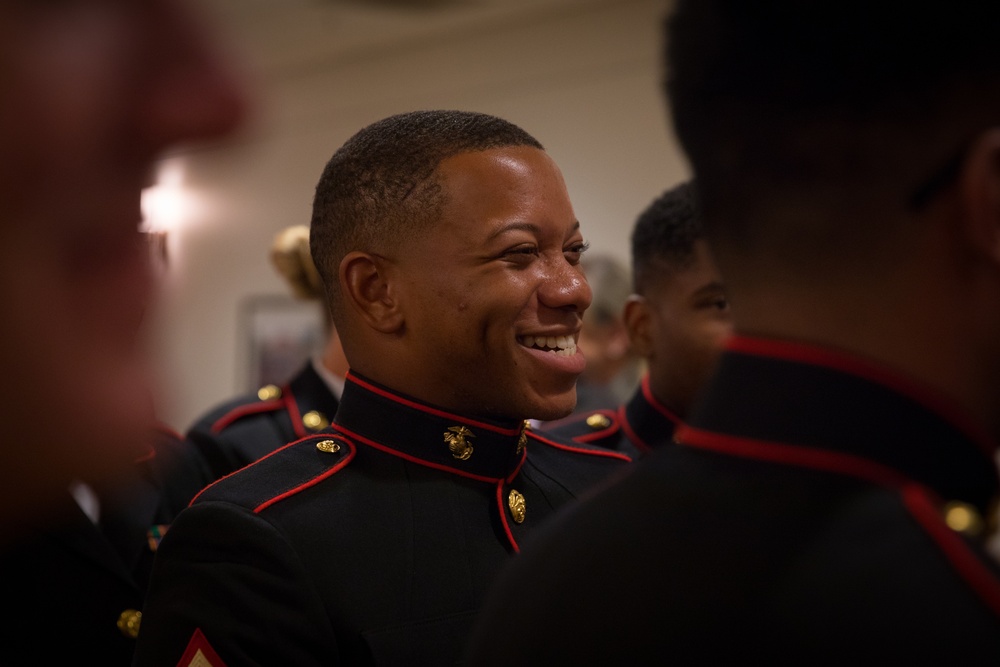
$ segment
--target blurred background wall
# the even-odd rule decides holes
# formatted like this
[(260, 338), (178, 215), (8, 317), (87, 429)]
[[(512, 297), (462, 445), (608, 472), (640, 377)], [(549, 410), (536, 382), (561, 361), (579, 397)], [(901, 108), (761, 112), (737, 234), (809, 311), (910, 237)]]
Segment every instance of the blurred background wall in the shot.
[(248, 390), (253, 382), (246, 319), (248, 304), (266, 296), (285, 297), (290, 291), (267, 259), (271, 241), (282, 227), (309, 222), (313, 189), (325, 162), (339, 145), (362, 126), (393, 113), (425, 108), (451, 108), (489, 112), (517, 123), (539, 139), (563, 170), (576, 212), (594, 252), (608, 252), (628, 261), (628, 235), (636, 215), (665, 188), (687, 178), (688, 167), (672, 135), (661, 90), (660, 28), (669, 0), (200, 0), (223, 34), (254, 95), (255, 112), (245, 130), (226, 144), (180, 150), (163, 158), (156, 183), (143, 198), (148, 226), (166, 231), (167, 260), (157, 321), (157, 349), (165, 378), (159, 413), (168, 424), (183, 431), (197, 415), (220, 401)]

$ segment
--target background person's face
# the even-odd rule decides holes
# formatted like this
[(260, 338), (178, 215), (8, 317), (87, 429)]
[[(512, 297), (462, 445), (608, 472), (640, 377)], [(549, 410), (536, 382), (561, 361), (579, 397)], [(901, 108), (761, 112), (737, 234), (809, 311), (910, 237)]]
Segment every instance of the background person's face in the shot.
[(732, 317), (719, 272), (704, 241), (696, 241), (692, 264), (682, 269), (666, 272), (646, 294), (646, 306), (650, 311), (650, 333), (651, 349), (647, 358), (652, 392), (662, 402), (682, 416), (686, 415), (699, 390), (708, 379), (721, 352), (724, 339), (732, 332)]
[(209, 49), (188, 15), (175, 0), (34, 2), (27, 0), (0, 0), (0, 307), (5, 315), (0, 335), (0, 366), (5, 378), (0, 395), (0, 424), (10, 451), (3, 458), (0, 501), (19, 493), (19, 513), (36, 492), (63, 487), (67, 475), (100, 479), (133, 458), (150, 425), (152, 390), (146, 376), (146, 361), (138, 337), (139, 323), (151, 297), (146, 249), (139, 234), (141, 192), (161, 151), (176, 142), (213, 137), (233, 128), (242, 114), (242, 94)]
[[(583, 240), (560, 170), (545, 152), (527, 146), (462, 154), (443, 161), (438, 170), (446, 200), (440, 222), (406, 246), (398, 263), (405, 276), (406, 325), (412, 337), (414, 361), (425, 379), (420, 399), (461, 412), (499, 417), (552, 419), (569, 413), (576, 403), (575, 382), (585, 363), (574, 342), (592, 295), (578, 264)], [(550, 351), (551, 342), (561, 350)]]

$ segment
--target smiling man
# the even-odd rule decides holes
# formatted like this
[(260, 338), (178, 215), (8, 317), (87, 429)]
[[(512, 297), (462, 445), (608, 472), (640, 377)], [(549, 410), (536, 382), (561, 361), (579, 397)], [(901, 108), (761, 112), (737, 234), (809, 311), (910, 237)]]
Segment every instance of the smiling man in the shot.
[(553, 419), (569, 414), (575, 403), (575, 382), (585, 364), (575, 344), (591, 294), (578, 262), (586, 246), (559, 169), (535, 139), (509, 122), (484, 114), (453, 111), (421, 111), (389, 117), (364, 128), (333, 155), (317, 185), (310, 238), (313, 255), (325, 285), (328, 305), (351, 368), (333, 425), (327, 432), (297, 441), (209, 487), (175, 523), (161, 545), (139, 640), (138, 665), (191, 664), (200, 657), (212, 664), (454, 664), (477, 609), (496, 573), (544, 519), (630, 460), (621, 454), (540, 435), (527, 430), (528, 418)]

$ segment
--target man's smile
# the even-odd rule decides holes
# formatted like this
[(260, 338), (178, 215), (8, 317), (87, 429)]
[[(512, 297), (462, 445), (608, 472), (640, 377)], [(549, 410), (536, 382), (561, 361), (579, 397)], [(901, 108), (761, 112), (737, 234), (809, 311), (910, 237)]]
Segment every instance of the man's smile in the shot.
[(574, 336), (534, 336), (528, 335), (518, 337), (518, 342), (522, 345), (526, 347), (552, 352), (559, 355), (566, 356), (571, 356), (576, 354), (577, 350), (576, 342)]

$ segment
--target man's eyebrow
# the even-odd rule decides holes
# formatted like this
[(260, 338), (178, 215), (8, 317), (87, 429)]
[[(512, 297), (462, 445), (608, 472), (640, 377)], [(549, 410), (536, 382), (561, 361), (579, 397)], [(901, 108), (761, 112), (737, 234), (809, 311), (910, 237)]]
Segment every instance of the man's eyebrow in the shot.
[[(526, 231), (537, 234), (540, 233), (540, 227), (534, 223), (526, 222), (514, 222), (503, 225), (489, 234), (486, 240), (490, 241), (506, 233), (513, 231)], [(581, 227), (580, 223), (577, 219), (572, 226), (572, 231), (576, 231)]]

